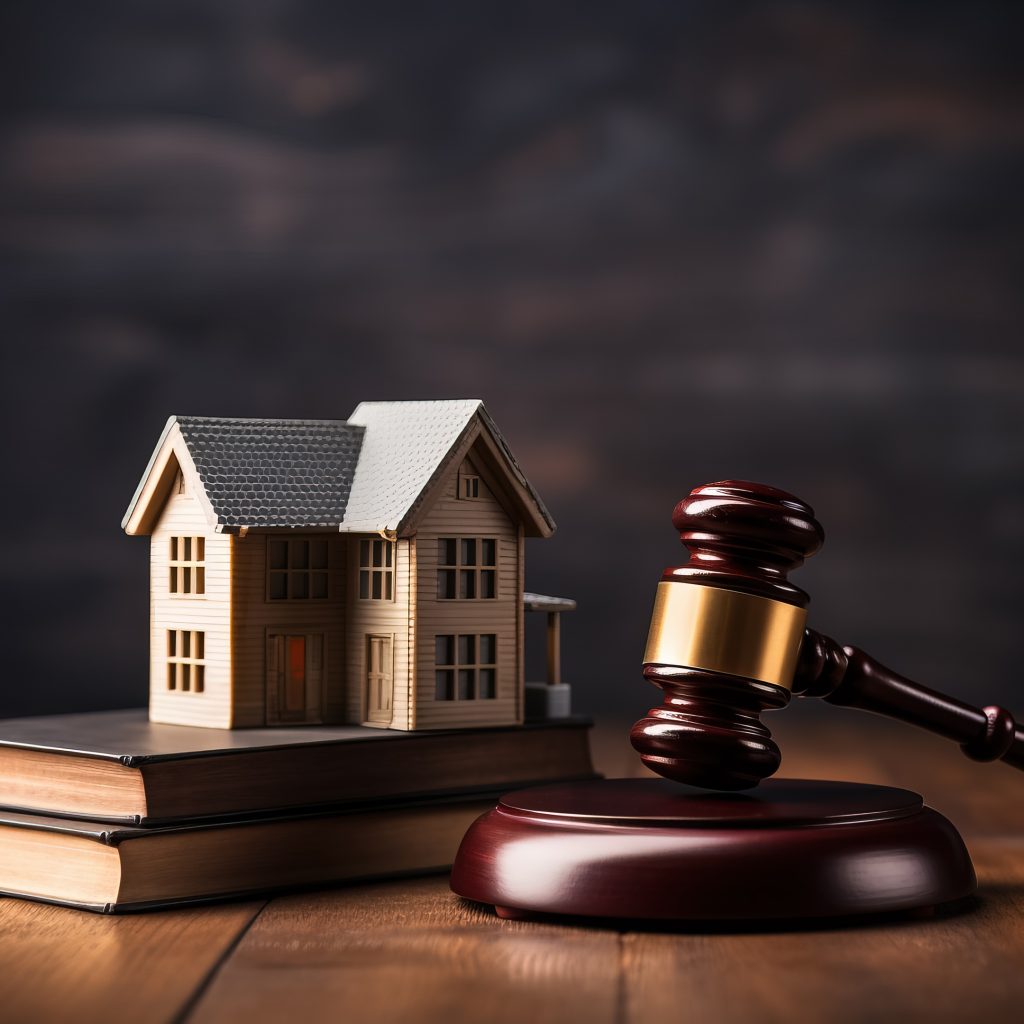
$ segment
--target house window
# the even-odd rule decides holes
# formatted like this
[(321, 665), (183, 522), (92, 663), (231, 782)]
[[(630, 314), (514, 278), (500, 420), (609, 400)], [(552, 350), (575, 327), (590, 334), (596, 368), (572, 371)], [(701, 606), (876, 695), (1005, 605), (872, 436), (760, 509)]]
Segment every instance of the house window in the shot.
[(492, 538), (439, 538), (438, 545), (437, 594), (439, 599), (492, 599), (496, 597), (496, 569), (497, 541)]
[(468, 635), (464, 634), (435, 636), (435, 699), (443, 701), (481, 699), (494, 699), (496, 695), (496, 634)]
[(190, 537), (172, 536), (169, 541), (169, 593), (180, 595), (205, 595), (205, 539), (201, 537)]
[(326, 599), (328, 595), (328, 542), (324, 539), (285, 539), (267, 538), (267, 595), (269, 600), (285, 600)]
[(203, 693), (205, 688), (205, 633), (201, 631), (171, 629), (167, 631), (167, 689), (173, 691)]
[(392, 601), (394, 594), (394, 580), (395, 546), (394, 542), (381, 539), (373, 540), (365, 539), (360, 541), (359, 592), (360, 599)]
[(459, 486), (458, 497), (462, 499), (476, 499), (480, 497), (480, 479), (478, 475), (462, 474), (459, 478)]

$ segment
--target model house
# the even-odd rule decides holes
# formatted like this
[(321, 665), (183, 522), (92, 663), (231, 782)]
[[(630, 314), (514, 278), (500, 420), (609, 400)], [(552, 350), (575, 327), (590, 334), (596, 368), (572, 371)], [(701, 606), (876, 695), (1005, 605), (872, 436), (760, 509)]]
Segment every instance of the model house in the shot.
[(157, 722), (225, 728), (287, 724), (348, 723), (405, 730), (515, 724), (524, 720), (524, 607), (549, 615), (549, 680), (558, 694), (558, 614), (573, 602), (524, 593), (524, 538), (550, 536), (556, 526), (479, 400), (362, 403), (347, 421), (321, 421), (170, 417), (122, 523), (127, 534), (151, 537), (150, 718)]

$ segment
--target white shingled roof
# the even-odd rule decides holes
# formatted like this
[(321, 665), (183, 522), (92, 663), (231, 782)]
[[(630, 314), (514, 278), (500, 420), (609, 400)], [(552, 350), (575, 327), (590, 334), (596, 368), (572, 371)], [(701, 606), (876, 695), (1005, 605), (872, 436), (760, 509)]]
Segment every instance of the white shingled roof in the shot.
[(349, 424), (366, 428), (341, 531), (355, 533), (397, 530), (482, 405), (479, 399), (460, 400), (367, 402), (360, 404), (348, 419)]

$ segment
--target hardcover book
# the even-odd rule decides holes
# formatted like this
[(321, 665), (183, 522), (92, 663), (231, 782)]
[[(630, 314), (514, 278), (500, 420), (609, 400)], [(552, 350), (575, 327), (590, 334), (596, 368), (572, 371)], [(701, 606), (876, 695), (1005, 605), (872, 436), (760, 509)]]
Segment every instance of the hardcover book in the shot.
[(142, 709), (0, 720), (0, 804), (19, 811), (145, 825), (414, 798), (431, 798), (517, 788), (535, 783), (594, 777), (588, 742), (589, 721), (577, 717), (512, 727), (415, 732), (349, 727), (262, 728), (225, 730), (152, 724)]
[(165, 827), (104, 827), (94, 822), (10, 813), (0, 814), (0, 890), (5, 894), (109, 913), (330, 883), (443, 870), (451, 865), (462, 836), (476, 817), (493, 807), (498, 794), (339, 813)]

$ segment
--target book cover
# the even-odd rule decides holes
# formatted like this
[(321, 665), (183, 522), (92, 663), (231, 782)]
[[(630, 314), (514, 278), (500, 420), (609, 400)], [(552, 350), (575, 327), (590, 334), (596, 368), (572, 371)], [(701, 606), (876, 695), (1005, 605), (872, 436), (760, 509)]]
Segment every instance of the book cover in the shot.
[(594, 776), (588, 745), (589, 721), (577, 717), (511, 727), (414, 732), (338, 726), (228, 730), (152, 724), (142, 709), (4, 720), (0, 724), (0, 804), (21, 811), (143, 825), (414, 797), (432, 797)]
[(424, 801), (331, 814), (307, 814), (237, 821), (145, 828), (126, 826), (108, 827), (96, 822), (6, 812), (0, 815), (0, 893), (109, 913), (344, 882), (441, 871), (450, 867), (463, 834), (477, 817), (494, 806), (498, 793), (447, 800)]

